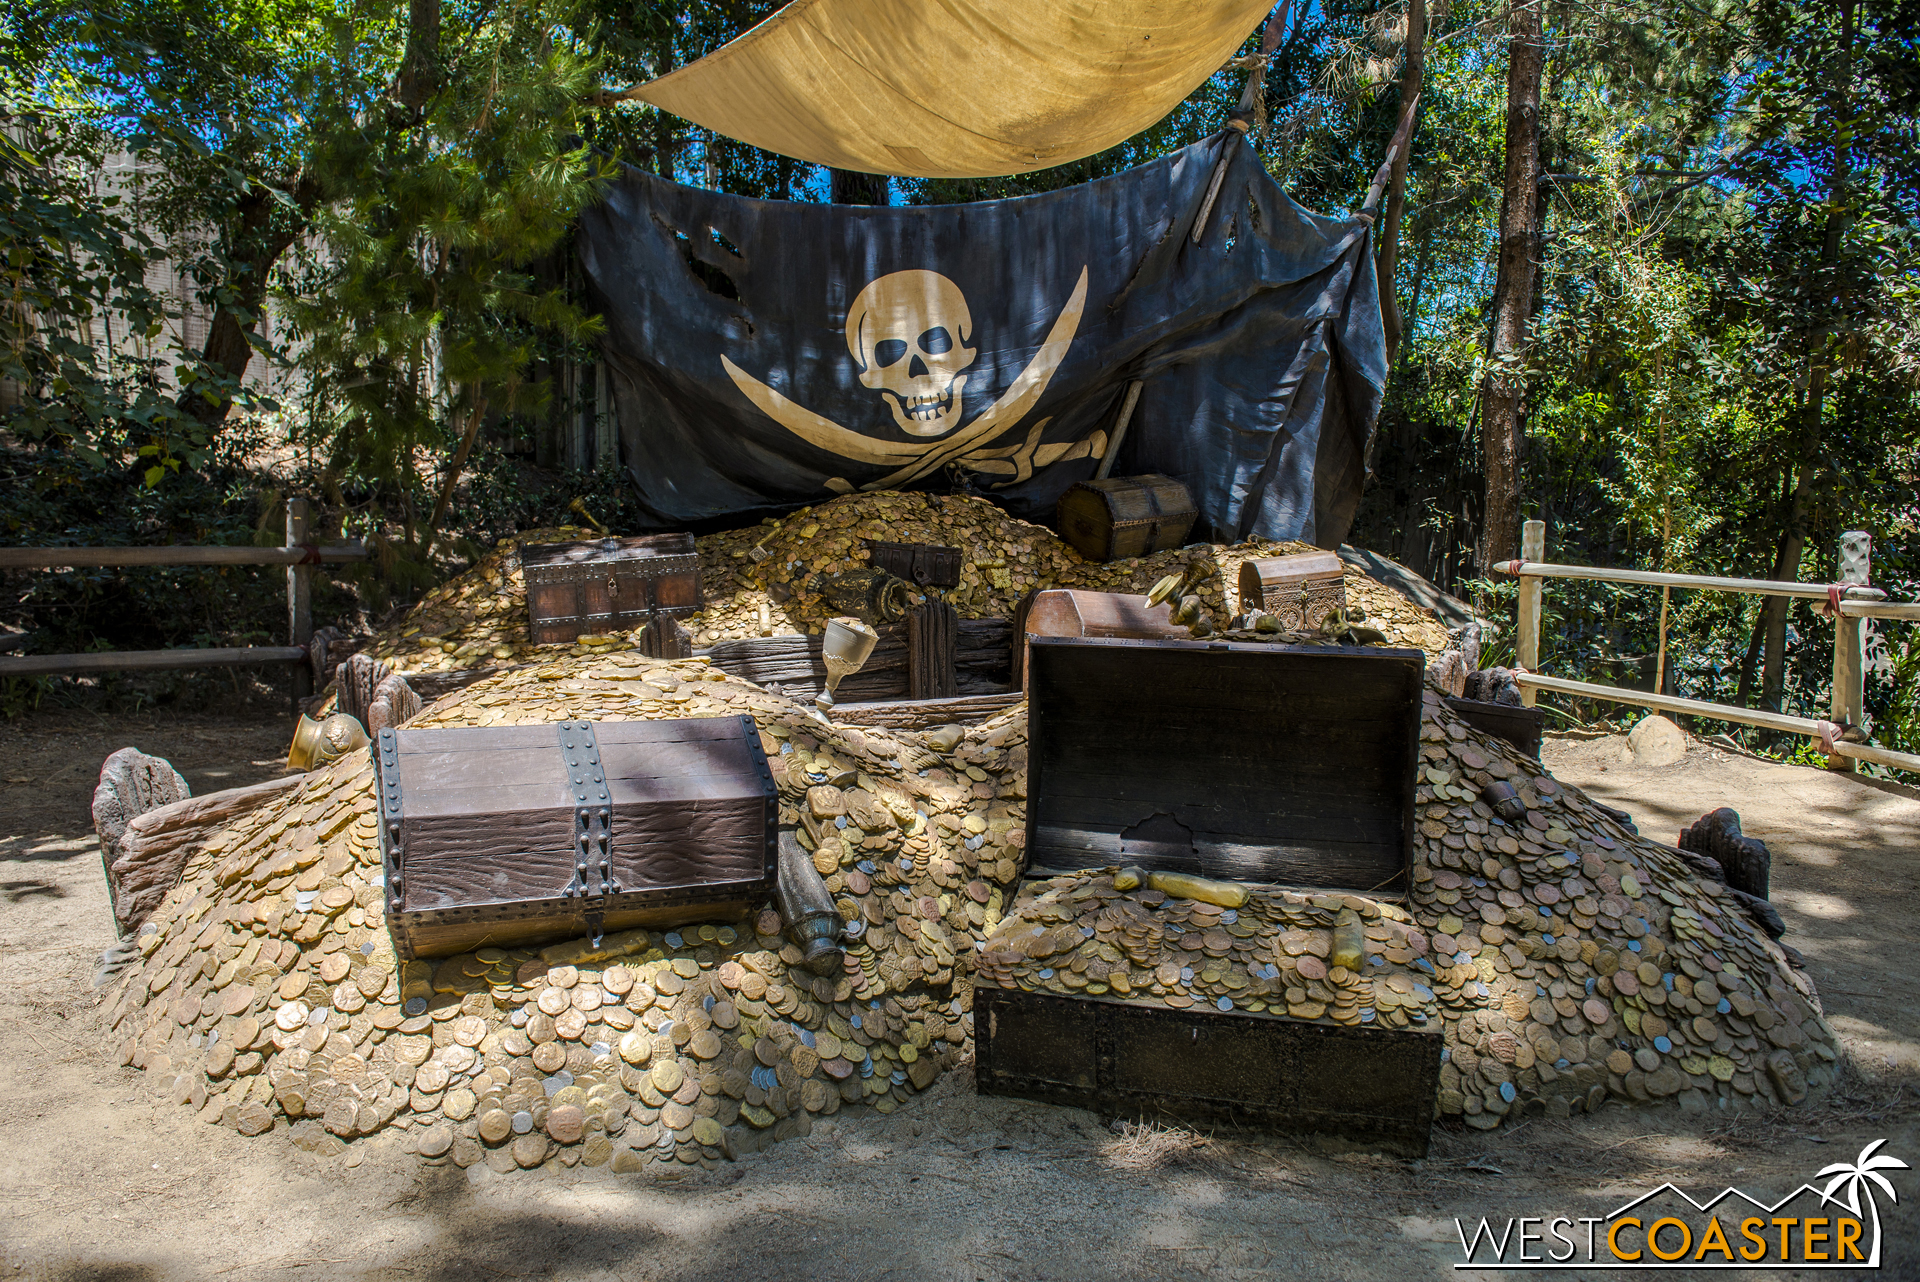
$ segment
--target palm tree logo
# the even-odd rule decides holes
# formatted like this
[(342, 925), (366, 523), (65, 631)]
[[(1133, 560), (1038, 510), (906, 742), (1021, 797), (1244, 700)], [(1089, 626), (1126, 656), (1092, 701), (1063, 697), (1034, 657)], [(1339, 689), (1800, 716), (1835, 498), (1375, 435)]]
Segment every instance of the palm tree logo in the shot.
[[(1821, 1194), (1822, 1201), (1844, 1205), (1856, 1218), (1861, 1216), (1861, 1201), (1863, 1193), (1873, 1226), (1873, 1253), (1867, 1267), (1878, 1267), (1880, 1251), (1880, 1224), (1873, 1186), (1877, 1186), (1893, 1203), (1897, 1203), (1897, 1191), (1881, 1171), (1910, 1169), (1909, 1164), (1895, 1157), (1875, 1154), (1886, 1142), (1885, 1138), (1875, 1141), (1863, 1149), (1854, 1163), (1835, 1163), (1820, 1170), (1815, 1178), (1833, 1177)], [(1835, 1192), (1845, 1186), (1845, 1197), (1837, 1197)]]

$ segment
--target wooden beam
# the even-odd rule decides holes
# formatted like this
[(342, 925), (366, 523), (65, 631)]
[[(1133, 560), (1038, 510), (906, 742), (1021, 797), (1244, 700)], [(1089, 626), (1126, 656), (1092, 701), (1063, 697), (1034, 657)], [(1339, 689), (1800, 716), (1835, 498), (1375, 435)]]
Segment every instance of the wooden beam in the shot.
[(187, 648), (153, 651), (109, 651), (78, 654), (53, 654), (18, 657), (0, 657), (0, 677), (43, 675), (64, 675), (116, 671), (181, 669), (307, 662), (307, 649), (295, 646), (248, 647), (195, 649)]
[[(1822, 599), (1827, 597), (1829, 585), (1821, 583), (1763, 580), (1563, 565), (1523, 560), (1498, 563), (1493, 568), (1499, 573), (1522, 578), (1566, 578), (1654, 586), (1667, 586), (1766, 595)], [(1843, 610), (1846, 601), (1883, 601), (1886, 593), (1878, 588), (1849, 586), (1843, 588)]]
[[(1617, 688), (1529, 673), (1516, 673), (1515, 680), (1522, 687), (1637, 706), (1738, 723), (1820, 739), (1820, 730), (1815, 720), (1761, 710), (1742, 708), (1673, 696)], [(1841, 741), (1834, 744), (1834, 753), (1910, 771), (1920, 771), (1920, 756), (1865, 745)]]
[(978, 723), (1018, 705), (1025, 696), (1013, 693), (918, 701), (892, 701), (837, 705), (833, 712), (833, 720), (842, 723), (896, 729), (919, 730), (942, 725)]
[(367, 560), (369, 555), (363, 544), (351, 542), (332, 546), (241, 547), (212, 547), (178, 545), (107, 548), (97, 547), (26, 547), (0, 548), (0, 570), (207, 565), (296, 565), (313, 563), (313, 558), (324, 564)]

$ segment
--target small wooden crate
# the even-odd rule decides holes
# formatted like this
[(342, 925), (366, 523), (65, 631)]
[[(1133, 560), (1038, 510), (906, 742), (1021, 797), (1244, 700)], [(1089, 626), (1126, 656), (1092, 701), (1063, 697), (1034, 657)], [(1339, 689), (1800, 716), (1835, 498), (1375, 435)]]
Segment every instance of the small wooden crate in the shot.
[(697, 612), (703, 605), (699, 561), (691, 534), (668, 534), (563, 544), (528, 544), (521, 549), (533, 644), (568, 643), (581, 636), (641, 627), (656, 616), (677, 616)]
[(1443, 699), (1447, 707), (1480, 732), (1505, 741), (1523, 754), (1539, 759), (1544, 726), (1544, 710), (1537, 707), (1532, 708), (1449, 696)]
[(922, 587), (953, 588), (959, 584), (963, 566), (963, 556), (960, 548), (928, 544), (891, 542), (868, 539), (863, 541), (869, 552), (869, 564)]
[[(1164, 612), (1133, 598), (1053, 591), (1037, 597), (1026, 621), (1029, 745), (1026, 861), (1050, 873), (1121, 864), (1252, 882), (1394, 896), (1405, 889), (1411, 873), (1424, 657), (1419, 651), (1206, 641), (1164, 636)], [(1439, 1032), (1331, 1025), (1243, 1011), (1182, 1010), (1118, 998), (1040, 994), (982, 984), (975, 988), (976, 1081), (981, 1092), (1016, 1095), (1125, 1115), (1146, 1114), (1265, 1127), (1408, 1156), (1424, 1155), (1434, 1110), (1442, 1042)]]
[(1055, 515), (1061, 536), (1089, 560), (1103, 562), (1142, 556), (1183, 545), (1197, 518), (1197, 509), (1185, 485), (1159, 473), (1140, 476), (1077, 482), (1060, 498)]
[(1238, 582), (1241, 611), (1260, 609), (1279, 618), (1283, 629), (1294, 631), (1318, 631), (1329, 612), (1346, 609), (1345, 576), (1340, 556), (1330, 551), (1250, 560), (1241, 565)]
[(383, 729), (376, 744), (387, 920), (399, 957), (448, 956), (485, 945), (512, 946), (605, 931), (743, 917), (769, 899), (776, 879), (777, 792), (751, 717), (449, 729)]

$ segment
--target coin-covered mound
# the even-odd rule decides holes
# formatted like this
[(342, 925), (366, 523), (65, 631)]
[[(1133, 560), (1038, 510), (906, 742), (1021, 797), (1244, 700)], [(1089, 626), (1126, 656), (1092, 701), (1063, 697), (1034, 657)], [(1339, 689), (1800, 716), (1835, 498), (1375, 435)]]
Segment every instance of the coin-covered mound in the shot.
[(138, 937), (143, 959), (112, 996), (109, 1014), (121, 1061), (148, 1070), (175, 1099), (247, 1135), (288, 1128), (298, 1144), (320, 1150), (390, 1131), (427, 1159), (509, 1168), (547, 1163), (704, 1164), (810, 1128), (812, 1117), (857, 1104), (889, 1112), (956, 1059), (967, 1038), (968, 968), (975, 941), (996, 922), (1017, 868), (1025, 723), (1017, 712), (973, 728), (918, 735), (822, 724), (797, 705), (692, 661), (656, 662), (626, 653), (603, 658), (562, 655), (552, 664), (497, 676), (441, 701), (411, 724), (428, 727), (753, 714), (782, 794), (781, 822), (800, 826), (846, 917), (864, 923), (843, 975), (830, 982), (798, 968), (801, 953), (780, 937), (778, 916), (608, 936), (596, 950), (580, 939), (537, 951), (489, 949), (432, 962), (398, 962), (382, 919), (382, 874), (370, 759), (358, 754), (308, 776), (296, 790), (215, 835)]
[(1570, 1115), (1615, 1099), (1635, 1103), (1674, 1097), (1691, 1107), (1797, 1103), (1831, 1081), (1838, 1052), (1813, 985), (1722, 883), (1699, 877), (1678, 852), (1645, 839), (1502, 743), (1477, 734), (1428, 693), (1423, 717), (1418, 830), (1408, 902), (1252, 888), (1237, 909), (1170, 895), (1117, 869), (1030, 882), (979, 957), (978, 982), (1030, 990), (1350, 1024), (1443, 1028), (1446, 1037), (1437, 1109), (1484, 1130), (1524, 1114)]
[(398, 962), (382, 919), (382, 873), (370, 760), (356, 753), (214, 836), (140, 934), (142, 959), (109, 999), (108, 1014), (117, 1053), (206, 1120), (253, 1134), (280, 1129), (314, 1150), (390, 1132), (428, 1160), (499, 1167), (584, 1163), (703, 1165), (809, 1129), (813, 1117), (857, 1105), (890, 1112), (967, 1052), (974, 981), (1012, 983), (1289, 1018), (1441, 1026), (1447, 1045), (1438, 1108), (1483, 1128), (1528, 1111), (1561, 1114), (1620, 1101), (1795, 1102), (1830, 1081), (1836, 1050), (1813, 987), (1727, 891), (1518, 756), (1426, 698), (1412, 893), (1403, 901), (1255, 889), (1232, 919), (1197, 900), (1121, 893), (1110, 872), (1033, 885), (1014, 903), (1024, 840), (1027, 714), (1021, 706), (979, 726), (912, 732), (819, 723), (798, 705), (694, 661), (658, 662), (626, 654), (574, 656), (496, 676), (438, 702), (414, 725), (463, 726), (750, 713), (757, 721), (781, 795), (781, 823), (795, 827), (854, 933), (845, 974), (830, 981), (803, 971), (774, 914), (525, 950), (488, 949), (433, 962)]
[[(1308, 544), (1264, 542), (1194, 546), (1111, 563), (1090, 562), (1046, 528), (1017, 520), (983, 498), (886, 492), (846, 496), (750, 527), (698, 538), (706, 609), (682, 621), (700, 646), (727, 639), (819, 632), (837, 610), (811, 589), (818, 574), (868, 560), (862, 539), (939, 544), (962, 550), (961, 584), (942, 594), (964, 618), (1011, 617), (1022, 596), (1039, 587), (1143, 593), (1164, 576), (1201, 563), (1193, 590), (1221, 624), (1239, 612), (1238, 569), (1245, 560), (1313, 550)], [(600, 653), (632, 644), (630, 635), (588, 636), (566, 647), (532, 647), (519, 545), (593, 539), (593, 531), (568, 527), (525, 532), (503, 540), (475, 566), (429, 593), (394, 630), (380, 635), (371, 652), (403, 673), (468, 669), (535, 660), (557, 653)], [(1437, 654), (1448, 646), (1447, 630), (1432, 613), (1352, 566), (1346, 567), (1347, 600), (1393, 643)]]

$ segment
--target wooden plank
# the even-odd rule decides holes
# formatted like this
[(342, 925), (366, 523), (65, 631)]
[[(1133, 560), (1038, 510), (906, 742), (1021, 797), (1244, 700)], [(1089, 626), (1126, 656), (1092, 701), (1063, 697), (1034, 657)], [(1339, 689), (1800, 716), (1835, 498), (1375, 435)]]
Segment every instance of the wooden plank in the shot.
[(367, 560), (369, 555), (363, 544), (355, 542), (323, 546), (308, 545), (280, 547), (223, 547), (176, 545), (111, 548), (95, 547), (26, 547), (0, 548), (0, 570), (129, 567), (286, 565), (309, 563), (315, 556), (323, 565)]
[(846, 724), (916, 730), (951, 724), (976, 724), (1018, 705), (1025, 699), (1018, 691), (1011, 693), (920, 701), (896, 701), (837, 705), (832, 720)]
[(1314, 1023), (1243, 1011), (1179, 1010), (1107, 998), (1055, 996), (982, 985), (975, 988), (976, 1086), (981, 1094), (1017, 1096), (1124, 1116), (1164, 1116), (1202, 1123), (1247, 1126), (1307, 1136), (1342, 1147), (1370, 1148), (1410, 1158), (1426, 1154), (1433, 1119), (1443, 1039), (1439, 1031)]
[(168, 670), (289, 663), (306, 664), (307, 652), (303, 647), (285, 646), (192, 649), (188, 648), (153, 651), (117, 651), (0, 657), (0, 677), (55, 675), (117, 671)]
[[(1576, 579), (1641, 585), (1689, 588), (1750, 594), (1825, 599), (1828, 594), (1828, 585), (1821, 583), (1764, 580), (1565, 565), (1522, 559), (1495, 564), (1496, 571), (1511, 577)], [(1864, 602), (1885, 600), (1885, 592), (1878, 588), (1850, 586), (1843, 588), (1843, 599)]]
[(930, 599), (910, 611), (907, 619), (908, 681), (910, 699), (919, 700), (952, 698), (958, 696), (957, 671), (958, 615), (954, 607), (943, 600)]
[[(1516, 673), (1516, 682), (1525, 687), (1698, 716), (1709, 719), (1730, 721), (1820, 739), (1820, 731), (1815, 720), (1760, 710), (1741, 708), (1672, 696), (1666, 696), (1526, 673)], [(1920, 755), (1902, 753), (1865, 744), (1836, 741), (1833, 753), (1900, 769), (1920, 771)]]

